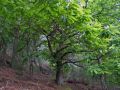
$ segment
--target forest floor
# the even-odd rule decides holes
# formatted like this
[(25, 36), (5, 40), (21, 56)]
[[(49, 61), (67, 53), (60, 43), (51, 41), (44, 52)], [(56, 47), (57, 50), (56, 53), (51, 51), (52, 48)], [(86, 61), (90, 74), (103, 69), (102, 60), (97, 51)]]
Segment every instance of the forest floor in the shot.
[(57, 86), (54, 82), (49, 75), (39, 74), (34, 74), (31, 76), (28, 74), (24, 72), (24, 74), (22, 74), (10, 68), (4, 67), (0, 67), (0, 90), (103, 90), (99, 87), (97, 86), (92, 86), (86, 85), (83, 83), (67, 83), (63, 86)]

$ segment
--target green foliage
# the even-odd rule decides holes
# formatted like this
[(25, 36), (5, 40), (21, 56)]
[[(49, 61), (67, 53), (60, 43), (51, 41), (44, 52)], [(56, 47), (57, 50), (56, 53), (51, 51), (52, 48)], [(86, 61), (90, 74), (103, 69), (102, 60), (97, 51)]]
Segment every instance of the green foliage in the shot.
[[(15, 44), (16, 55), (15, 57), (19, 56), (20, 64), (21, 60), (25, 65), (30, 59), (34, 58), (48, 60), (53, 68), (56, 68), (56, 64), (57, 60), (61, 60), (60, 64), (68, 61), (61, 56), (66, 53), (79, 54), (77, 57), (79, 56), (78, 60), (83, 59), (82, 65), (87, 65), (88, 71), (93, 75), (104, 75), (102, 74), (108, 75), (108, 79), (111, 75), (115, 78), (111, 81), (116, 83), (120, 82), (119, 74), (120, 68), (120, 61), (119, 63), (120, 55), (119, 56), (120, 48), (120, 24), (119, 26), (120, 20), (120, 6), (119, 4), (120, 0), (89, 0), (88, 6), (85, 9), (85, 0), (80, 0), (80, 3), (78, 3), (78, 0), (41, 0), (5, 0), (1, 0), (0, 3), (0, 50), (11, 45), (14, 46)], [(62, 66), (65, 72), (69, 71), (71, 66), (68, 63)], [(38, 50), (38, 47), (41, 47), (42, 45), (46, 48), (42, 50)], [(98, 66), (98, 58), (100, 57), (102, 61)], [(52, 49), (51, 51), (47, 40), (48, 38)], [(45, 40), (42, 40), (40, 37), (44, 35)], [(67, 48), (61, 50), (65, 45)], [(85, 51), (87, 52), (80, 52)]]

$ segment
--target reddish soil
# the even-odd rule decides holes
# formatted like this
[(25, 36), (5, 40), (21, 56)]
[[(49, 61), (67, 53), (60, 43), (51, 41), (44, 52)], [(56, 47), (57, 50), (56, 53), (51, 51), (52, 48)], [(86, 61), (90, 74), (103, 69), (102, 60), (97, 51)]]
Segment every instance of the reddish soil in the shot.
[(12, 69), (4, 67), (3, 67), (1, 68), (0, 69), (0, 90), (55, 90), (58, 88), (54, 85), (51, 84), (53, 83), (49, 81), (51, 81), (47, 75), (44, 75), (40, 74), (42, 75), (36, 74), (32, 75), (32, 76), (31, 78), (29, 74), (19, 75), (17, 75), (16, 71)]
[(97, 87), (90, 86), (83, 83), (69, 83), (69, 82), (63, 86), (58, 86), (52, 81), (54, 80), (51, 80), (49, 75), (38, 74), (34, 74), (31, 76), (28, 74), (24, 72), (24, 74), (17, 72), (14, 70), (10, 68), (9, 68), (4, 67), (0, 68), (0, 90), (102, 90), (99, 87), (95, 88)]

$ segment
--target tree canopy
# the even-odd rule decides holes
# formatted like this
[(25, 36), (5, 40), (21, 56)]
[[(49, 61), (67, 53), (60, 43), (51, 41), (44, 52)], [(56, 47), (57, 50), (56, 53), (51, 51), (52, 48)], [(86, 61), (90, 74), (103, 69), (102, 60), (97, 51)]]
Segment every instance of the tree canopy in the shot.
[[(63, 77), (65, 72), (69, 71), (72, 67), (71, 65), (82, 68), (87, 71), (90, 75), (94, 76), (107, 77), (107, 80), (111, 83), (120, 84), (120, 44), (120, 0), (1, 0), (0, 3), (0, 53), (1, 63), (6, 64), (5, 54), (7, 49), (9, 48), (12, 50), (12, 54), (10, 60), (13, 68), (19, 67), (23, 67), (28, 65), (30, 67), (30, 71), (32, 71), (32, 63), (36, 61), (36, 60), (41, 61), (42, 59), (50, 63), (50, 67), (55, 70), (56, 76), (56, 84), (63, 84), (64, 80)], [(101, 83), (103, 80), (105, 79), (101, 78)]]

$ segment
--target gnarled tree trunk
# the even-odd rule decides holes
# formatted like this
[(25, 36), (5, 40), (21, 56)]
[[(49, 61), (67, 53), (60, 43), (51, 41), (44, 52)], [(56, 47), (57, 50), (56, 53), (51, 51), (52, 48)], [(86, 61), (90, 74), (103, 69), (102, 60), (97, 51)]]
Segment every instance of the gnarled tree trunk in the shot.
[(56, 84), (59, 85), (63, 85), (64, 84), (63, 73), (63, 68), (60, 61), (59, 61), (55, 64), (57, 64), (56, 67)]

